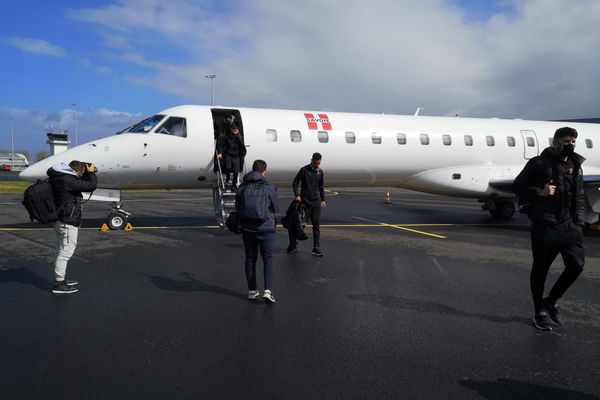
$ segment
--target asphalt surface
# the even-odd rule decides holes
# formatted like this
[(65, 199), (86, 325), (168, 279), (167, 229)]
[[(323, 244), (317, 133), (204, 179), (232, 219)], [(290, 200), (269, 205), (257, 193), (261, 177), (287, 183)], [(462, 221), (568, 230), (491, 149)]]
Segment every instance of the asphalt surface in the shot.
[[(215, 227), (210, 191), (126, 192), (124, 208), (133, 213), (134, 231), (99, 232), (98, 228), (109, 211), (106, 204), (88, 202), (76, 252), (68, 267), (68, 276), (79, 280), (80, 291), (72, 295), (50, 294), (55, 235), (49, 227), (29, 222), (18, 195), (0, 193), (0, 399), (552, 399), (600, 399), (600, 234), (593, 232), (586, 237), (586, 268), (561, 303), (566, 325), (552, 332), (539, 332), (531, 325), (532, 311), (528, 284), (530, 261), (528, 222), (521, 214), (507, 222), (493, 221), (474, 201), (447, 198), (393, 189), (391, 205), (385, 205), (382, 189), (340, 189), (328, 195), (328, 207), (322, 211), (322, 247), (325, 257), (315, 259), (310, 253), (312, 243), (301, 242), (299, 253), (287, 255), (287, 231), (279, 229), (274, 288), (277, 304), (247, 301), (241, 237)], [(562, 266), (560, 257), (551, 268), (549, 282), (554, 282)], [(292, 199), (290, 191), (280, 191), (282, 210)]]

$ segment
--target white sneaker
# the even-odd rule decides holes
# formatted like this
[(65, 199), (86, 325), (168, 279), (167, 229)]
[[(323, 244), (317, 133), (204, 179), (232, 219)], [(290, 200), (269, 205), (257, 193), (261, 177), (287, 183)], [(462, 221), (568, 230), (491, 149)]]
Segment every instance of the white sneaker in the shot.
[(276, 301), (275, 297), (274, 296), (271, 292), (270, 290), (265, 290), (263, 296), (264, 301), (267, 303), (275, 303)]
[(250, 290), (248, 293), (248, 297), (246, 297), (250, 300), (254, 300), (258, 298), (260, 294), (258, 290)]

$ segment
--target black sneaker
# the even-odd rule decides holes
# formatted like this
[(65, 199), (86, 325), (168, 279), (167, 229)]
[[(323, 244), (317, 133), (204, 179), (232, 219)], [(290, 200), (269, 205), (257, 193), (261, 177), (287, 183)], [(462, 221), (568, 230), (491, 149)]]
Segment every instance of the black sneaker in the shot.
[(65, 277), (64, 281), (66, 284), (66, 285), (70, 286), (74, 286), (78, 284), (78, 281), (73, 280), (66, 278)]
[(316, 256), (317, 257), (323, 257), (323, 254), (319, 248), (316, 248), (312, 250), (312, 255)]
[(543, 301), (546, 308), (549, 316), (554, 323), (559, 326), (562, 326), (562, 322), (560, 318), (560, 311), (559, 307), (556, 303), (552, 304), (549, 303), (547, 298), (546, 297)]
[(549, 331), (558, 326), (556, 323), (554, 323), (546, 311), (540, 311), (535, 314), (534, 319), (534, 326), (538, 329), (546, 331)]
[(53, 285), (52, 292), (56, 294), (69, 294), (77, 292), (79, 289), (73, 286), (69, 286), (65, 281), (54, 281)]
[(288, 254), (289, 253), (294, 253), (298, 251), (297, 246), (290, 246), (292, 245), (288, 246), (286, 250)]

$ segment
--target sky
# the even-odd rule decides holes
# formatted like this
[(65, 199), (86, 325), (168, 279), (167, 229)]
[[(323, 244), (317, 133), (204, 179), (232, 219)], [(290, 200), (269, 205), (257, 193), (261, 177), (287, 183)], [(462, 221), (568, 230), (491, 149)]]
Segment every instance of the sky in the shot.
[(78, 144), (114, 133), (148, 115), (179, 104), (210, 104), (210, 81), (205, 75), (214, 74), (214, 104), (226, 106), (401, 114), (413, 114), (418, 106), (424, 108), (422, 115), (540, 119), (544, 120), (600, 117), (600, 1), (592, 0), (217, 0), (0, 0), (0, 149), (10, 149), (11, 126), (15, 149), (26, 149), (32, 154), (47, 149), (45, 131), (67, 129), (73, 142), (76, 109)]

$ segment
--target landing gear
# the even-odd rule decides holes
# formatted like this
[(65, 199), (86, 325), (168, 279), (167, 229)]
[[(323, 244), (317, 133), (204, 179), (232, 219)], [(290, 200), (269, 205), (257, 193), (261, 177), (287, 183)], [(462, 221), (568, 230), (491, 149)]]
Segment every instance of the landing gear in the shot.
[(510, 200), (502, 199), (492, 198), (486, 200), (484, 204), (482, 205), (482, 209), (487, 210), (493, 218), (500, 219), (510, 219), (514, 215), (515, 209), (514, 201)]
[(131, 213), (124, 211), (122, 207), (121, 203), (116, 203), (110, 213), (107, 219), (106, 223), (111, 230), (115, 230), (124, 229), (128, 222)]

